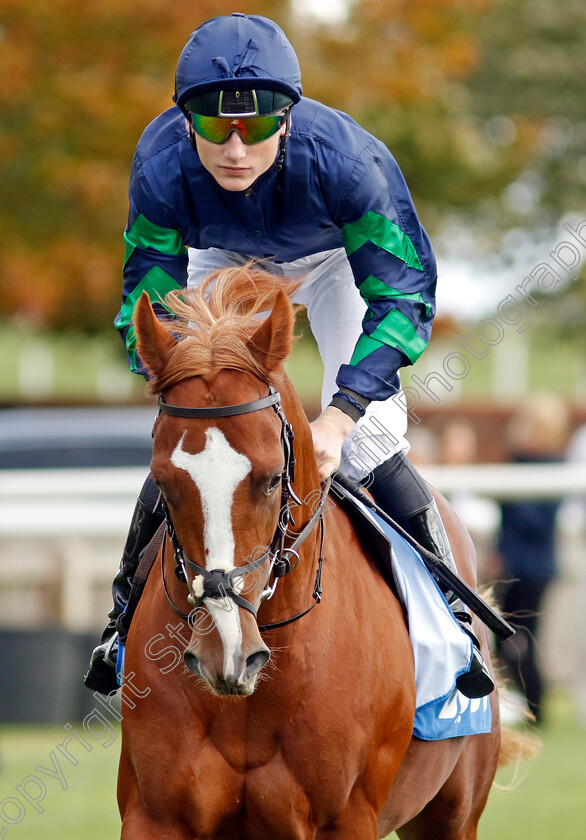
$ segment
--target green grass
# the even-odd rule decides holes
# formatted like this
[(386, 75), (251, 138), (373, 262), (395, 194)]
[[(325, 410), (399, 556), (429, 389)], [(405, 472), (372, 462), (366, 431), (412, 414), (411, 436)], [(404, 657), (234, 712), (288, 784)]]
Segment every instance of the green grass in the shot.
[[(4, 726), (0, 729), (0, 820), (2, 812), (15, 821), (18, 815), (13, 799), (18, 800), (25, 810), (19, 824), (8, 825), (0, 821), (0, 840), (23, 840), (115, 840), (119, 835), (120, 828), (115, 795), (120, 733), (109, 732), (112, 742), (93, 740), (91, 753), (74, 740), (67, 746), (77, 764), (68, 761), (58, 749), (68, 734), (61, 726)], [(494, 789), (480, 825), (479, 840), (584, 840), (586, 824), (586, 729), (579, 726), (575, 712), (567, 695), (554, 695), (548, 705), (548, 723), (541, 729), (542, 749), (539, 758), (523, 766), (515, 788), (505, 791)], [(40, 813), (24, 799), (17, 787), (23, 785), (32, 798), (40, 797), (40, 789), (33, 776), (45, 779), (46, 794), (39, 806), (45, 813)], [(36, 768), (53, 769), (52, 752), (63, 775), (63, 784), (57, 778), (41, 774)], [(511, 770), (499, 773), (498, 783), (506, 786), (512, 781)]]
[[(122, 343), (114, 333), (92, 337), (79, 335), (38, 332), (0, 323), (0, 358), (4, 359), (0, 371), (0, 403), (87, 402), (109, 402), (141, 401), (145, 393), (145, 385), (142, 377), (131, 374), (128, 369)], [(319, 406), (323, 366), (313, 339), (308, 334), (295, 344), (287, 369), (301, 400), (311, 406)], [(301, 324), (298, 331), (308, 333), (309, 329)]]
[[(74, 740), (67, 745), (72, 760), (68, 760), (57, 748), (66, 741), (68, 733), (61, 726), (24, 726), (14, 725), (0, 727), (0, 838), (10, 840), (111, 840), (120, 836), (120, 823), (116, 802), (116, 780), (120, 740), (118, 730), (114, 741), (107, 746), (108, 740), (88, 742), (92, 748), (91, 753)], [(47, 794), (37, 803), (43, 814), (16, 789), (19, 785), (32, 799), (41, 799), (42, 790), (34, 778), (43, 780)], [(9, 825), (2, 821), (2, 805), (5, 813), (15, 824)], [(15, 802), (5, 802), (11, 798), (19, 802), (25, 813), (19, 813)], [(37, 770), (39, 766), (51, 771), (53, 775), (44, 774)], [(83, 734), (83, 727), (74, 725), (74, 729)], [(63, 778), (59, 779), (59, 768)]]
[[(479, 840), (525, 840), (583, 840), (586, 836), (586, 729), (578, 724), (575, 710), (569, 698), (563, 695), (554, 697), (546, 708), (548, 712), (546, 723), (539, 731), (542, 747), (539, 757), (521, 768), (520, 777), (515, 788), (511, 790), (493, 790), (486, 810), (480, 825)], [(497, 782), (505, 786), (513, 780), (513, 770), (502, 770), (497, 777)]]
[[(296, 343), (286, 365), (287, 372), (301, 401), (306, 409), (315, 410), (317, 417), (320, 407), (320, 401), (323, 373), (323, 365), (313, 338), (304, 334), (303, 338)], [(310, 416), (309, 420), (313, 420), (315, 416)]]
[[(0, 357), (4, 360), (0, 370), (0, 403), (87, 402), (137, 402), (145, 396), (143, 378), (129, 373), (122, 344), (114, 330), (95, 336), (37, 330), (11, 322), (0, 322)], [(421, 407), (433, 408), (435, 403), (422, 386), (411, 381), (412, 375), (423, 381), (433, 372), (445, 380), (445, 384), (432, 376), (429, 390), (442, 404), (458, 395), (464, 400), (485, 401), (491, 398), (496, 373), (507, 359), (508, 348), (513, 347), (511, 334), (506, 334), (501, 345), (489, 349), (485, 358), (471, 360), (469, 373), (460, 380), (452, 379), (442, 365), (459, 347), (452, 338), (437, 338), (415, 366), (403, 369), (402, 378), (403, 385), (412, 387), (421, 400)], [(528, 388), (552, 388), (571, 397), (584, 385), (583, 359), (572, 347), (555, 342), (536, 329), (528, 335)], [(302, 402), (312, 410), (319, 405), (323, 367), (305, 318), (300, 314), (296, 330), (302, 337), (295, 345), (287, 367)]]

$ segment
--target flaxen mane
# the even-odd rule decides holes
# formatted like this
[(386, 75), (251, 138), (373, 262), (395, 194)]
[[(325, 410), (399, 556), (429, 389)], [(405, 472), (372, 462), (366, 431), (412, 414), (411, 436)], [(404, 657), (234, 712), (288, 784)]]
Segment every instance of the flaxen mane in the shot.
[(164, 305), (174, 318), (164, 324), (180, 340), (169, 354), (165, 370), (149, 383), (151, 392), (159, 392), (187, 378), (201, 376), (210, 379), (221, 369), (231, 369), (250, 372), (268, 381), (269, 372), (260, 368), (247, 343), (251, 335), (272, 309), (278, 292), (282, 290), (289, 296), (298, 288), (299, 283), (273, 275), (248, 265), (222, 269), (211, 274), (199, 287), (172, 291), (165, 296)]

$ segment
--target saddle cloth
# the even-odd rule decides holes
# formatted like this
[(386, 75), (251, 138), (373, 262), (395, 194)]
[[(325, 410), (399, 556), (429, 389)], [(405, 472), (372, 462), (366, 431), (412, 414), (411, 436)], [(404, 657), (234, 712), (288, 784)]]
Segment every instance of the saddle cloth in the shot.
[(427, 569), (419, 553), (389, 525), (338, 484), (332, 483), (333, 493), (351, 517), (359, 535), (374, 553), (379, 567), (386, 581), (393, 586), (405, 609), (414, 656), (416, 691), (416, 709), (413, 734), (422, 740), (434, 740), (490, 732), (492, 723), (491, 707), (488, 697), (471, 700), (456, 689), (456, 677), (470, 669), (472, 657), (472, 643), (455, 618), (437, 584)]

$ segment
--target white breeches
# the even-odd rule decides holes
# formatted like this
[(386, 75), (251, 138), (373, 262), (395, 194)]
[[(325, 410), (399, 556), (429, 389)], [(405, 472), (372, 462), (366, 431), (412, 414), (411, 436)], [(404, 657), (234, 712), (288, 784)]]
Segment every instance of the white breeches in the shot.
[[(267, 260), (256, 261), (259, 267), (274, 274), (298, 280), (304, 278), (302, 285), (292, 298), (293, 302), (306, 307), (308, 318), (324, 367), (324, 374), (321, 399), (323, 410), (338, 389), (335, 382), (339, 367), (349, 361), (362, 330), (362, 320), (367, 308), (356, 287), (350, 265), (343, 248), (310, 255), (288, 263), (277, 263)], [(364, 478), (377, 466), (399, 451), (407, 451), (409, 446), (404, 437), (407, 427), (407, 415), (405, 399), (402, 391), (386, 401), (370, 403), (364, 416), (356, 423), (343, 448), (341, 470), (356, 480)], [(244, 264), (250, 258), (239, 253), (212, 248), (203, 251), (189, 248), (188, 286), (195, 287), (210, 273), (223, 267)]]

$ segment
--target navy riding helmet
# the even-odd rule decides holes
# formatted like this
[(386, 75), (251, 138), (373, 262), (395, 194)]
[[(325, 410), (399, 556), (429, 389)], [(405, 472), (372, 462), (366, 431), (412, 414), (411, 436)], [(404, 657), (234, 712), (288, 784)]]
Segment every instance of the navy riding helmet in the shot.
[(300, 67), (294, 49), (279, 26), (265, 17), (235, 13), (229, 16), (216, 17), (204, 23), (192, 33), (179, 58), (177, 68), (174, 101), (186, 116), (195, 113), (210, 116), (226, 116), (228, 112), (245, 116), (274, 114), (289, 108), (300, 100), (302, 92)]

